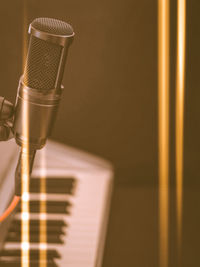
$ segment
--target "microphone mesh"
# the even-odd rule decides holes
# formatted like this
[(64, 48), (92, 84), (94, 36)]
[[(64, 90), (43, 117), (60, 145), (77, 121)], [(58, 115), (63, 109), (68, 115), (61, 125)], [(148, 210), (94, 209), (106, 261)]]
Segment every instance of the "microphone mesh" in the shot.
[(56, 19), (48, 18), (37, 18), (30, 24), (36, 29), (50, 34), (61, 35), (72, 35), (73, 33), (73, 28), (67, 23)]
[[(29, 87), (41, 90), (47, 90), (54, 89), (57, 76), (58, 73), (62, 50), (63, 48), (59, 45), (43, 40), (31, 35), (29, 43), (28, 53), (24, 71), (24, 83)], [(73, 31), (72, 27), (68, 24), (62, 21), (56, 19), (46, 18), (36, 18), (31, 24), (35, 29), (49, 34), (60, 35), (72, 35)]]
[(29, 43), (29, 48), (26, 62), (24, 72), (24, 82), (27, 86), (35, 89), (44, 90), (54, 89), (55, 84), (58, 71), (62, 48), (61, 46), (50, 43), (41, 39), (36, 38), (35, 36), (31, 36)]

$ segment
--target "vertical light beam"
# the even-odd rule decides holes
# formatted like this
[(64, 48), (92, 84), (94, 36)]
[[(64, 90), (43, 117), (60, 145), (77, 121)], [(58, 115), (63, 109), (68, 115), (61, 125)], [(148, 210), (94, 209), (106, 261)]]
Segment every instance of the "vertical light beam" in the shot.
[[(30, 235), (29, 222), (29, 178), (30, 180), (29, 173), (29, 149), (28, 142), (26, 146), (25, 143), (22, 147), (22, 152), (21, 164), (22, 186), (21, 190), (22, 194), (21, 205), (22, 205), (21, 212), (22, 210), (21, 227), (21, 256), (22, 254), (21, 263), (21, 267), (29, 267), (29, 254), (30, 238), (29, 233)], [(22, 71), (23, 73), (25, 63), (25, 59), (27, 52), (27, 25), (28, 27), (27, 18), (27, 4), (26, 0), (23, 0), (23, 37), (22, 42), (23, 40), (22, 49), (23, 60), (22, 63)], [(29, 139), (28, 118), (28, 111), (29, 113), (27, 102), (24, 102), (23, 111), (23, 136), (25, 136), (27, 142)]]
[(186, 11), (186, 5), (185, 0), (178, 0), (177, 5), (177, 51), (176, 84), (176, 194), (177, 216), (177, 232), (178, 252), (180, 257), (181, 242), (182, 224), (182, 216), (183, 182), (183, 140), (184, 134), (183, 136), (184, 126), (184, 92), (185, 70), (185, 33)]
[[(21, 247), (22, 253), (21, 266), (24, 267), (29, 267), (29, 242), (30, 238), (29, 235), (30, 231), (29, 226), (29, 179), (30, 181), (29, 172), (29, 159), (28, 155), (29, 153), (29, 149), (28, 145), (24, 145), (22, 146), (21, 161), (21, 166), (22, 184), (22, 188), (21, 193), (22, 191), (21, 206), (22, 213), (21, 220)], [(23, 132), (24, 130), (24, 136), (28, 137), (27, 119), (28, 109), (26, 103), (27, 102), (23, 102), (25, 103), (23, 107), (24, 111), (23, 114), (24, 118), (23, 119), (24, 123), (24, 127)]]
[(22, 33), (23, 37), (22, 42), (22, 72), (23, 74), (24, 70), (26, 59), (28, 49), (27, 48), (28, 41), (27, 40), (28, 23), (27, 6), (27, 0), (23, 0), (23, 24)]
[(46, 214), (46, 156), (45, 149), (42, 149), (41, 152), (41, 161), (40, 159), (41, 165), (41, 171), (40, 178), (41, 176), (40, 183), (40, 267), (47, 267), (47, 233)]
[(169, 0), (158, 0), (158, 140), (158, 156), (159, 164), (158, 168), (159, 180), (159, 267), (168, 267), (168, 197), (169, 191), (168, 187), (169, 173)]

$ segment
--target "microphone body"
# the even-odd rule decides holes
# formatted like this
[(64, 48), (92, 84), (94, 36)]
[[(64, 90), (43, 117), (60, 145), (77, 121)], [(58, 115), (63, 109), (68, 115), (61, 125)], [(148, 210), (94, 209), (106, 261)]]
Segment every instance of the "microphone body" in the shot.
[[(59, 91), (51, 90), (44, 92), (40, 91), (36, 89), (30, 88), (25, 85), (22, 80), (23, 75), (20, 80), (19, 85), (17, 96), (14, 121), (13, 128), (15, 139), (18, 145), (23, 146), (27, 145), (34, 149), (41, 149), (45, 144), (48, 137), (50, 136), (53, 125), (61, 97), (62, 91), (62, 86)], [(25, 112), (27, 113), (25, 116)]]
[(24, 70), (24, 74), (20, 78), (16, 100), (13, 128), (13, 132), (15, 137), (16, 143), (22, 147), (16, 171), (15, 182), (15, 195), (21, 195), (21, 188), (22, 158), (27, 157), (29, 164), (29, 173), (31, 173), (33, 163), (36, 150), (42, 148), (45, 144), (47, 139), (50, 135), (55, 119), (62, 93), (63, 90), (62, 81), (64, 70), (68, 49), (73, 40), (74, 34), (72, 27), (67, 23), (55, 19), (45, 18), (37, 18), (29, 25), (29, 32), (30, 36), (28, 52)]

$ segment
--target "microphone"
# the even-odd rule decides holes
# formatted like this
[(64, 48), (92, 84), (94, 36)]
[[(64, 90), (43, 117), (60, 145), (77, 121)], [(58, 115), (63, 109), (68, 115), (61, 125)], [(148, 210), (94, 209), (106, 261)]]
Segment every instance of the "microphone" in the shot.
[(30, 37), (28, 51), (23, 74), (20, 79), (18, 89), (16, 100), (14, 120), (13, 127), (13, 131), (16, 142), (21, 148), (21, 150), (15, 174), (15, 195), (20, 196), (21, 194), (21, 177), (23, 161), (29, 162), (27, 168), (30, 175), (31, 173), (35, 155), (37, 149), (41, 149), (45, 144), (47, 139), (50, 135), (55, 119), (61, 96), (63, 90), (62, 81), (68, 49), (73, 40), (74, 34), (73, 28), (67, 23), (56, 19), (48, 18), (36, 18), (30, 25), (28, 30)]

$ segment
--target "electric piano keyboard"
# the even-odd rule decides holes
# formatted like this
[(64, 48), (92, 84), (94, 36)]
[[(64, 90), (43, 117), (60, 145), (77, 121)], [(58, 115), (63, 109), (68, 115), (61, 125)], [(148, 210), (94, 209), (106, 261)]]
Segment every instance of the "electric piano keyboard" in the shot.
[[(30, 202), (30, 231), (29, 235), (30, 243), (30, 267), (35, 267), (40, 266), (40, 249), (46, 250), (46, 266), (59, 267), (97, 267), (101, 266), (106, 230), (111, 194), (113, 173), (111, 165), (106, 161), (60, 144), (49, 141), (46, 147), (37, 153), (32, 176), (30, 182), (30, 192), (29, 196)], [(3, 267), (21, 266), (21, 205), (19, 204), (14, 215), (0, 225), (0, 266)], [(14, 171), (16, 164), (16, 145), (11, 141), (8, 146), (6, 143), (0, 144), (1, 148), (0, 160), (2, 156), (2, 150), (7, 150), (6, 162), (10, 161), (9, 170), (1, 170), (0, 174), (5, 176), (0, 181), (0, 200), (4, 200), (4, 205), (0, 202), (0, 213), (4, 210), (13, 194), (14, 182)], [(46, 229), (46, 244), (40, 244), (40, 221), (45, 219)], [(46, 206), (46, 213), (40, 214), (40, 202), (45, 200)], [(46, 193), (40, 193), (40, 186), (44, 178), (46, 185)], [(7, 187), (7, 194), (4, 192)]]

